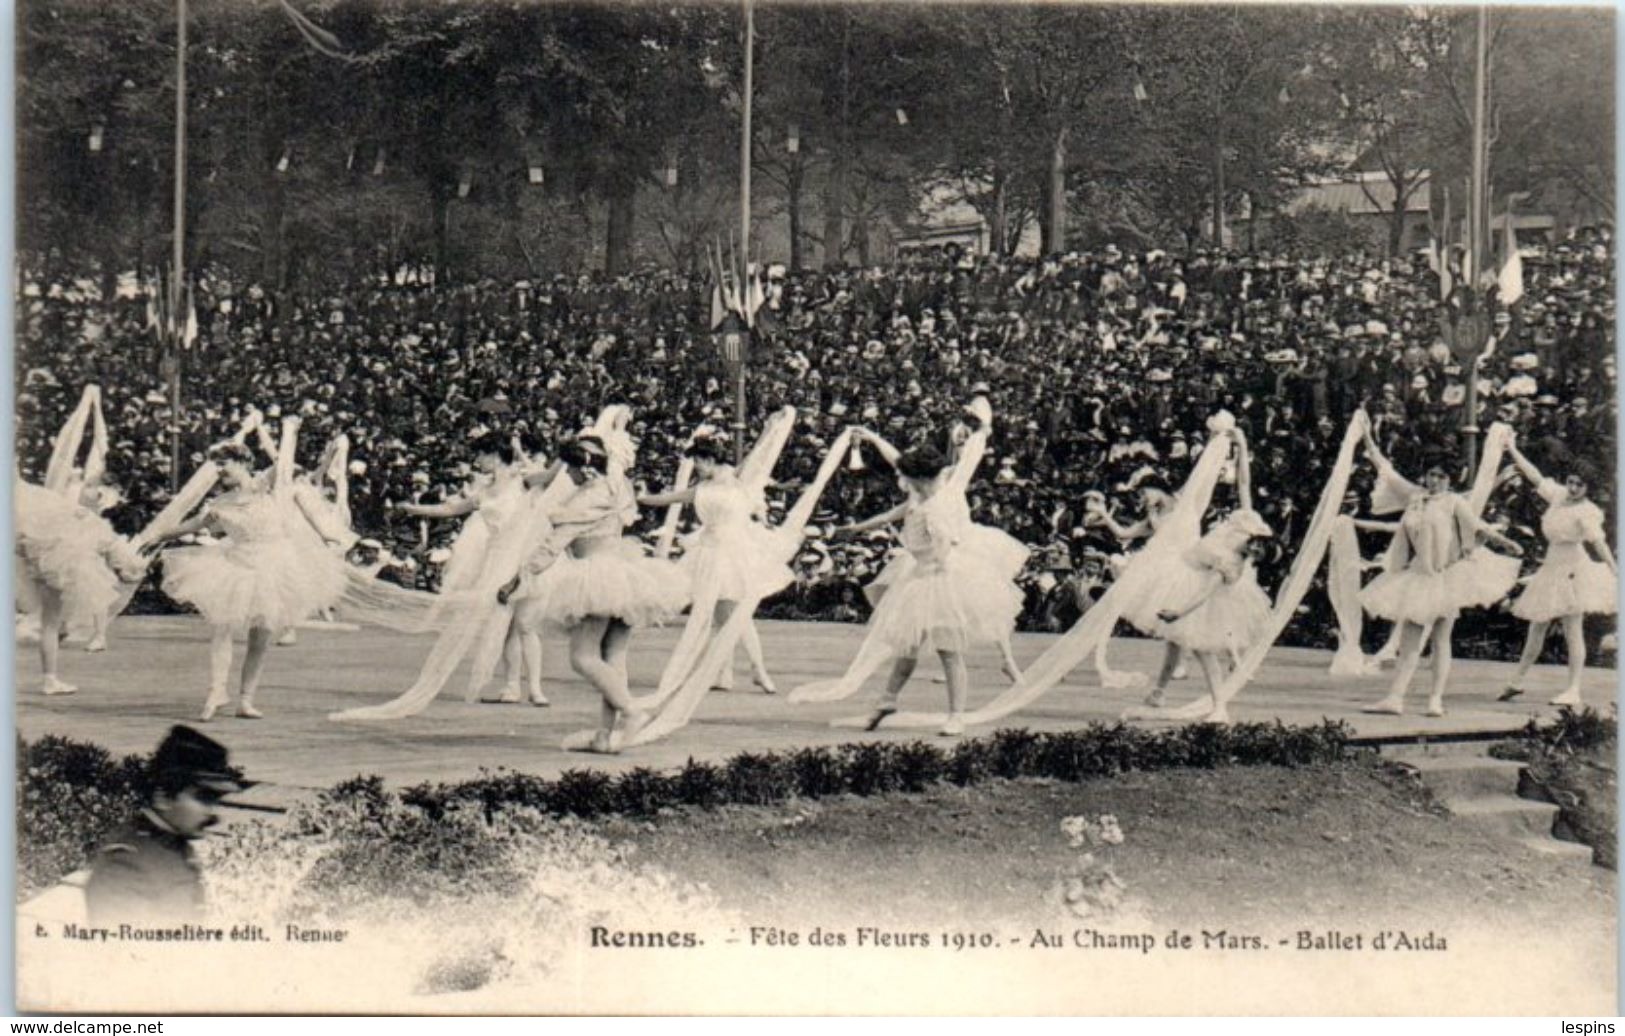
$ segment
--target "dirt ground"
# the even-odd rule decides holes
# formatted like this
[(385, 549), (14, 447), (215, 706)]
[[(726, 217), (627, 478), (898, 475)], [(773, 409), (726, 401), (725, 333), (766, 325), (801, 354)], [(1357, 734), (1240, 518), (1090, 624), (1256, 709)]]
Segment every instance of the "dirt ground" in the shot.
[(1606, 952), (1606, 974), (1612, 979), (1617, 875), (1605, 869), (1537, 854), (1509, 838), (1484, 833), (1442, 811), (1423, 787), (1370, 760), (1314, 769), (1245, 768), (1138, 773), (1078, 784), (1023, 780), (905, 795), (668, 815), (649, 823), (606, 821), (605, 833), (637, 846), (640, 857), (710, 887), (743, 914), (835, 925), (940, 921), (1001, 927), (1051, 922), (1062, 916), (1057, 876), (1077, 856), (1060, 832), (1061, 819), (1074, 814), (1117, 816), (1126, 841), (1101, 853), (1124, 883), (1140, 917), (1154, 925), (1279, 930), (1283, 938), (1324, 926), (1459, 931), (1462, 927), (1563, 932)]

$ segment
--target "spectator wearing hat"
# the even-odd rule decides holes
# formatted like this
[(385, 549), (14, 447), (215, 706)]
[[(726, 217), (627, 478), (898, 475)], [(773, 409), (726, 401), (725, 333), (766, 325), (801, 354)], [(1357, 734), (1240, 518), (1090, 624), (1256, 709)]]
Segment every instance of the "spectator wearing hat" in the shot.
[(237, 793), (249, 786), (229, 765), (227, 748), (188, 726), (175, 725), (157, 749), (149, 768), (151, 789), (147, 802), (130, 822), (113, 835), (96, 855), (85, 891), (89, 923), (100, 928), (120, 923), (182, 923), (202, 920), (205, 904), (201, 874), (190, 844), (218, 821), (216, 807), (226, 795)]

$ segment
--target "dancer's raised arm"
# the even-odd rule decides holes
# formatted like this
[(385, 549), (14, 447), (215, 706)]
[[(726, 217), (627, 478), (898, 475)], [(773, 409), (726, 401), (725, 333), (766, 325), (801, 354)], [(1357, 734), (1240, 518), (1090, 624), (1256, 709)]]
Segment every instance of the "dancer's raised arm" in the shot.
[(465, 495), (457, 497), (452, 500), (439, 504), (392, 503), (388, 506), (410, 516), (437, 519), (447, 519), (465, 516), (479, 509), (479, 502), (475, 497)]
[(1229, 433), (1236, 445), (1237, 461), (1237, 490), (1240, 507), (1245, 510), (1252, 510), (1251, 478), (1250, 469), (1250, 453), (1243, 430), (1238, 426), (1231, 429)]
[(565, 470), (566, 466), (563, 460), (556, 460), (542, 471), (524, 476), (524, 484), (526, 489), (545, 489), (549, 487), (559, 474)]
[(678, 504), (688, 505), (693, 503), (697, 487), (692, 486), (680, 490), (642, 496), (637, 499), (639, 507), (654, 508), (663, 507)]
[(853, 426), (851, 430), (854, 438), (865, 441), (872, 445), (887, 463), (895, 467), (898, 459), (901, 455), (901, 451), (870, 429), (860, 426)]
[(1514, 438), (1508, 442), (1507, 451), (1519, 471), (1532, 486), (1538, 487), (1545, 481), (1545, 477), (1535, 465), (1518, 448)]

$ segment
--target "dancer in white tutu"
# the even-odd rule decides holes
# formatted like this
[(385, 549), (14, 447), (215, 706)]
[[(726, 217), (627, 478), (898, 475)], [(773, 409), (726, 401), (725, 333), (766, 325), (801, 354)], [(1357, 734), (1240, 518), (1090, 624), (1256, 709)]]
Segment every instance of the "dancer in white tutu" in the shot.
[(946, 457), (932, 447), (923, 447), (901, 455), (896, 462), (899, 486), (909, 495), (905, 503), (874, 518), (837, 530), (837, 535), (848, 536), (902, 520), (902, 543), (911, 560), (887, 590), (870, 619), (861, 655), (871, 642), (888, 649), (895, 661), (886, 688), (867, 725), (874, 730), (896, 711), (899, 694), (917, 666), (919, 652), (929, 644), (941, 658), (947, 681), (948, 715), (940, 733), (956, 737), (964, 731), (967, 681), (963, 652), (976, 643), (996, 644), (1009, 637), (1021, 606), (1021, 592), (985, 555), (962, 547), (967, 528), (962, 495), (950, 484)]
[[(509, 524), (527, 518), (523, 511), (533, 503), (527, 498), (523, 472), (513, 442), (489, 432), (472, 443), (477, 475), (462, 495), (440, 504), (403, 503), (396, 506), (401, 513), (428, 519), (467, 518), (453, 545), (441, 585), (441, 594), (452, 595), (467, 591), (481, 582), (491, 545)], [(491, 619), (506, 626), (503, 648), (506, 682), (498, 703), (522, 702), (521, 681), (523, 675), (530, 704), (543, 707), (550, 704), (542, 689), (542, 644), (538, 631), (522, 627), (516, 609), (504, 608)]]
[(639, 706), (630, 694), (625, 660), (632, 628), (660, 624), (678, 613), (686, 602), (686, 589), (674, 565), (646, 556), (637, 540), (623, 537), (623, 531), (637, 519), (637, 499), (625, 473), (633, 458), (622, 415), (611, 420), (608, 431), (583, 435), (560, 451), (559, 465), (532, 481), (532, 487), (545, 489), (554, 478), (567, 478), (576, 488), (551, 514), (552, 531), (547, 541), (527, 565), (520, 582), (503, 588), (500, 600), (536, 597), (542, 619), (569, 632), (571, 667), (603, 695), (600, 728), (590, 747), (594, 752), (613, 753), (617, 723), (623, 740), (632, 736), (650, 720), (650, 709)]
[(1548, 544), (1544, 560), (1511, 606), (1512, 613), (1530, 624), (1516, 673), (1498, 700), (1508, 701), (1523, 693), (1522, 683), (1539, 655), (1553, 623), (1561, 623), (1566, 643), (1568, 681), (1563, 691), (1550, 702), (1554, 705), (1581, 706), (1580, 682), (1586, 659), (1583, 623), (1585, 614), (1615, 614), (1617, 610), (1617, 566), (1606, 539), (1604, 513), (1588, 496), (1587, 479), (1572, 471), (1562, 483), (1546, 477), (1513, 444), (1508, 450), (1519, 471), (1547, 504), (1540, 526)]
[(43, 674), (42, 692), (48, 695), (71, 694), (77, 689), (59, 677), (58, 658), (62, 631), (68, 623), (95, 624), (98, 618), (105, 619), (121, 596), (121, 582), (138, 583), (146, 571), (146, 562), (94, 509), (43, 487), (18, 481), (15, 485), (14, 515), (16, 523), (15, 559), (17, 564), (15, 585), (20, 609), (40, 617), (39, 653)]
[(1367, 426), (1365, 433), (1365, 449), (1379, 473), (1371, 508), (1378, 513), (1404, 508), (1400, 521), (1387, 526), (1394, 534), (1383, 572), (1360, 592), (1360, 601), (1368, 612), (1401, 625), (1400, 655), (1391, 689), (1385, 697), (1362, 708), (1366, 712), (1400, 715), (1404, 710), (1404, 702), (1426, 641), (1430, 638), (1435, 662), (1426, 715), (1444, 716), (1444, 696), (1452, 660), (1451, 635), (1461, 610), (1496, 603), (1510, 591), (1518, 575), (1518, 559), (1480, 548), (1480, 540), (1487, 540), (1514, 554), (1522, 553), (1517, 544), (1480, 521), (1466, 498), (1451, 490), (1450, 455), (1441, 449), (1432, 456), (1420, 487), (1402, 478), (1380, 451)]
[[(1175, 507), (1176, 500), (1160, 476), (1147, 470), (1135, 477), (1132, 487), (1139, 493), (1143, 516), (1131, 524), (1121, 523), (1106, 506), (1104, 495), (1095, 490), (1084, 494), (1085, 526), (1103, 526), (1122, 544), (1152, 538)], [(1166, 603), (1187, 600), (1199, 590), (1200, 581), (1189, 568), (1170, 558), (1170, 581), (1151, 579), (1140, 584), (1144, 589), (1124, 605), (1122, 617), (1148, 636), (1161, 638), (1163, 631), (1160, 613)], [(1164, 704), (1166, 686), (1171, 680), (1182, 679), (1187, 675), (1182, 653), (1176, 644), (1166, 642), (1162, 664), (1153, 689), (1145, 700), (1147, 707), (1159, 708)], [(1129, 566), (1143, 559), (1140, 554), (1129, 553), (1115, 564), (1119, 579)], [(1214, 433), (1216, 441), (1225, 432)]]
[[(163, 588), (173, 599), (194, 606), (212, 626), (210, 686), (200, 719), (208, 722), (229, 700), (227, 688), (233, 653), (233, 634), (240, 630), (248, 633), (236, 713), (243, 718), (261, 718), (254, 700), (262, 672), (265, 652), (276, 632), (338, 602), (346, 587), (346, 567), (342, 557), (324, 548), (311, 549), (309, 536), (292, 521), (316, 523), (276, 479), (258, 480), (251, 470), (252, 452), (238, 443), (224, 443), (211, 448), (208, 455), (228, 491), (212, 500), (198, 516), (153, 539), (154, 545), (205, 530), (225, 533), (225, 543), (172, 550), (166, 554)], [(290, 455), (296, 424), (284, 430), (283, 454)]]
[[(1030, 556), (1030, 548), (1003, 530), (974, 522), (971, 517), (966, 491), (985, 455), (992, 428), (993, 413), (986, 395), (979, 392), (962, 410), (961, 418), (948, 432), (949, 474), (947, 485), (956, 495), (964, 526), (960, 541), (961, 550), (978, 555), (1013, 584)], [(898, 553), (878, 576), (862, 589), (872, 608), (877, 607), (892, 585), (904, 577), (915, 561), (907, 550)], [(855, 442), (868, 442), (894, 468), (902, 452), (868, 428), (856, 427), (853, 432)], [(1021, 680), (1021, 669), (1014, 656), (1009, 634), (998, 641), (1003, 675), (1013, 682)]]
[[(1172, 650), (1193, 653), (1205, 677), (1209, 693), (1207, 702), (1199, 701), (1173, 714), (1203, 714), (1211, 722), (1228, 722), (1228, 715), (1215, 694), (1225, 674), (1226, 659), (1235, 657), (1266, 633), (1272, 604), (1258, 584), (1252, 563), (1253, 551), (1260, 538), (1273, 535), (1269, 527), (1252, 507), (1250, 464), (1245, 438), (1238, 427), (1226, 432), (1236, 447), (1238, 508), (1221, 521), (1178, 559), (1200, 580), (1196, 589), (1185, 602), (1166, 595), (1159, 611), (1160, 634)], [(1156, 689), (1156, 697), (1165, 691), (1171, 671), (1166, 665)], [(1185, 578), (1168, 581), (1175, 587), (1187, 586)], [(1209, 449), (1222, 442), (1216, 437)]]
[[(713, 629), (721, 629), (740, 601), (769, 597), (794, 581), (794, 573), (781, 559), (774, 533), (753, 519), (764, 508), (759, 494), (742, 482), (734, 468), (723, 461), (722, 447), (714, 439), (700, 438), (686, 450), (700, 483), (682, 490), (640, 497), (640, 507), (693, 505), (703, 527), (686, 542), (686, 551), (676, 567), (688, 584), (692, 600), (714, 597)], [(754, 623), (743, 636), (756, 683), (769, 695), (777, 692), (761, 658), (759, 642), (753, 645)], [(726, 665), (717, 682), (717, 689), (731, 689), (732, 665)]]

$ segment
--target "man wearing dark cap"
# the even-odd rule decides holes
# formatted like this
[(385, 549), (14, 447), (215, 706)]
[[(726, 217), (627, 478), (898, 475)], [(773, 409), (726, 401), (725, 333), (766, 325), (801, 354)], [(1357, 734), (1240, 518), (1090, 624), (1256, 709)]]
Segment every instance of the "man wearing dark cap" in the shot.
[(231, 772), (226, 748), (190, 727), (174, 726), (153, 756), (150, 772), (152, 790), (148, 804), (98, 852), (85, 890), (89, 923), (98, 926), (130, 921), (184, 922), (201, 920), (204, 904), (201, 876), (189, 843), (217, 820), (215, 808), (223, 796), (244, 790), (247, 785)]

